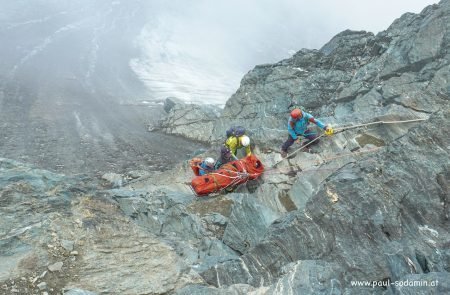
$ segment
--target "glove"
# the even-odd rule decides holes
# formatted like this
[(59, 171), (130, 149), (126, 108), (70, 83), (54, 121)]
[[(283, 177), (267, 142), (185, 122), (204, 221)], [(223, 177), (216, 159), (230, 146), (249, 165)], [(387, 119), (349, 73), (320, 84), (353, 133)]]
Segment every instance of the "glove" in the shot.
[(332, 127), (328, 125), (327, 125), (325, 129), (325, 133), (328, 137), (329, 136), (333, 135), (334, 132)]
[(301, 140), (299, 136), (295, 141), (296, 144), (301, 144)]

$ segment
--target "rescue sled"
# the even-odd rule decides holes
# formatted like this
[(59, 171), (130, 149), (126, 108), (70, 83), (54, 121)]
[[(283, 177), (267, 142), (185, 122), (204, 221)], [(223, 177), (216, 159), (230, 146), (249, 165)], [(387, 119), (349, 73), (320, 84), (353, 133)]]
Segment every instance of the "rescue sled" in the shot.
[(264, 167), (260, 160), (253, 154), (242, 159), (230, 162), (221, 166), (218, 170), (202, 176), (198, 176), (193, 179), (191, 183), (191, 186), (195, 194), (199, 197), (206, 196), (212, 193), (218, 192), (228, 188), (233, 188), (248, 181), (257, 179), (264, 171)]

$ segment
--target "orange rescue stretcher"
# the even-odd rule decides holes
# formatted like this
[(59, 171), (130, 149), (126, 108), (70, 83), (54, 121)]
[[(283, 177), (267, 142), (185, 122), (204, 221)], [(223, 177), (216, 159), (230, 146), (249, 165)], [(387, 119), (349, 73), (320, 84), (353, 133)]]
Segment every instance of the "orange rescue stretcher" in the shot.
[[(212, 193), (216, 193), (228, 188), (233, 188), (248, 181), (257, 179), (264, 171), (264, 167), (260, 160), (255, 155), (251, 155), (244, 158), (230, 162), (221, 166), (218, 170), (202, 176), (197, 176), (192, 180), (191, 185), (193, 192), (199, 197), (206, 196)], [(191, 161), (191, 168), (193, 163)]]

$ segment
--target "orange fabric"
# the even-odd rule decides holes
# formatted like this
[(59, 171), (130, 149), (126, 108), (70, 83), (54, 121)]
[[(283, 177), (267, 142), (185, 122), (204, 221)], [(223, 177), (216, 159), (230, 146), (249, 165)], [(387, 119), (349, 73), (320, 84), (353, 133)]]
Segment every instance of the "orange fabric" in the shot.
[(199, 165), (201, 164), (202, 160), (201, 158), (194, 158), (188, 162), (191, 168), (196, 176), (199, 176)]
[[(210, 174), (196, 177), (192, 180), (191, 185), (197, 196), (205, 196), (211, 193), (217, 192), (228, 187), (233, 187), (251, 180), (257, 179), (264, 171), (264, 166), (255, 155), (251, 155), (239, 160), (233, 161), (223, 165), (217, 170)], [(248, 173), (246, 176), (242, 177), (244, 172)]]
[(244, 160), (247, 173), (249, 173), (249, 179), (252, 180), (257, 179), (264, 171), (264, 166), (260, 160), (254, 155), (250, 155), (242, 159), (243, 162)]

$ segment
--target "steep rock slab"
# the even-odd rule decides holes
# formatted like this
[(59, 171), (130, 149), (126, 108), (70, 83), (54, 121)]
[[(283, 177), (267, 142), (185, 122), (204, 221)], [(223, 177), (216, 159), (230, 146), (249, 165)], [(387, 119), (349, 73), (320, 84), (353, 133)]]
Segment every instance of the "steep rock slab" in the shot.
[(230, 197), (234, 199), (234, 202), (229, 220), (226, 227), (223, 238), (224, 243), (233, 249), (241, 253), (245, 253), (247, 249), (259, 243), (271, 223), (280, 216), (280, 215), (272, 211), (265, 206), (259, 203), (256, 199), (249, 195), (234, 194)]
[(188, 206), (192, 200), (192, 196), (178, 192), (169, 192), (162, 190), (151, 192), (143, 190), (135, 190), (122, 189), (109, 191), (109, 194), (118, 202), (121, 209), (128, 216), (138, 225), (150, 233), (154, 234), (163, 242), (170, 246), (181, 258), (186, 263), (191, 266), (197, 271), (201, 271), (223, 261), (236, 258), (237, 254), (230, 248), (217, 238), (217, 233), (213, 231), (215, 229), (206, 218), (201, 219), (200, 216), (191, 213), (193, 208), (188, 209)]
[[(67, 283), (67, 287), (75, 287), (103, 293), (138, 294), (164, 293), (180, 288), (186, 283), (197, 283), (202, 280), (180, 259), (176, 251), (157, 236), (132, 223), (128, 217), (123, 215), (117, 203), (113, 202), (109, 199), (98, 196), (94, 198), (89, 197), (81, 200), (79, 204), (73, 208), (75, 221), (80, 221), (76, 229), (71, 229), (77, 241), (79, 256), (76, 278)], [(66, 233), (70, 233), (69, 227), (73, 227), (73, 222), (66, 224), (60, 220), (53, 225)]]
[(299, 261), (285, 267), (284, 275), (264, 293), (269, 294), (341, 294), (342, 290), (339, 277), (340, 271), (340, 267), (337, 265), (323, 261), (317, 260), (308, 260), (304, 261)]
[(201, 278), (185, 264), (174, 249), (153, 234), (132, 223), (129, 218), (122, 213), (117, 203), (110, 199), (104, 197), (105, 193), (94, 194), (99, 187), (97, 183), (91, 179), (79, 177), (66, 177), (37, 169), (12, 161), (0, 159), (1, 202), (0, 211), (2, 217), (0, 221), (0, 280), (1, 292), (12, 293), (33, 294), (44, 288), (58, 290), (88, 290), (94, 293), (146, 294), (151, 293), (166, 293), (182, 287), (189, 283), (201, 283)]
[(272, 284), (281, 274), (283, 266), (294, 261), (312, 259), (324, 259), (336, 262), (343, 268), (345, 274), (340, 282), (344, 288), (351, 288), (349, 284), (350, 280), (360, 280), (379, 281), (386, 279), (396, 280), (407, 274), (421, 273), (430, 271), (439, 272), (449, 271), (448, 251), (445, 246), (450, 237), (447, 230), (449, 222), (446, 212), (448, 199), (443, 197), (442, 187), (437, 180), (448, 172), (449, 166), (449, 150), (450, 142), (445, 132), (449, 127), (449, 111), (434, 116), (431, 121), (411, 130), (408, 135), (387, 146), (387, 150), (380, 152), (374, 162), (370, 159), (357, 163), (350, 164), (328, 178), (324, 185), (307, 204), (305, 212), (295, 211), (273, 224), (268, 234), (260, 244), (251, 249), (238, 260), (221, 264), (201, 274), (210, 283), (216, 285), (231, 285), (237, 283), (244, 283), (256, 286)]
[(0, 222), (0, 258), (2, 262), (0, 266), (0, 282), (10, 278), (18, 277), (35, 269), (46, 265), (49, 259), (48, 252), (39, 245), (51, 244), (51, 237), (45, 234), (49, 221), (57, 216), (56, 212), (63, 216), (70, 216), (70, 195), (67, 191), (68, 185), (64, 184), (65, 178), (61, 175), (42, 170), (34, 169), (30, 166), (14, 161), (0, 158), (0, 213), (1, 217)]

